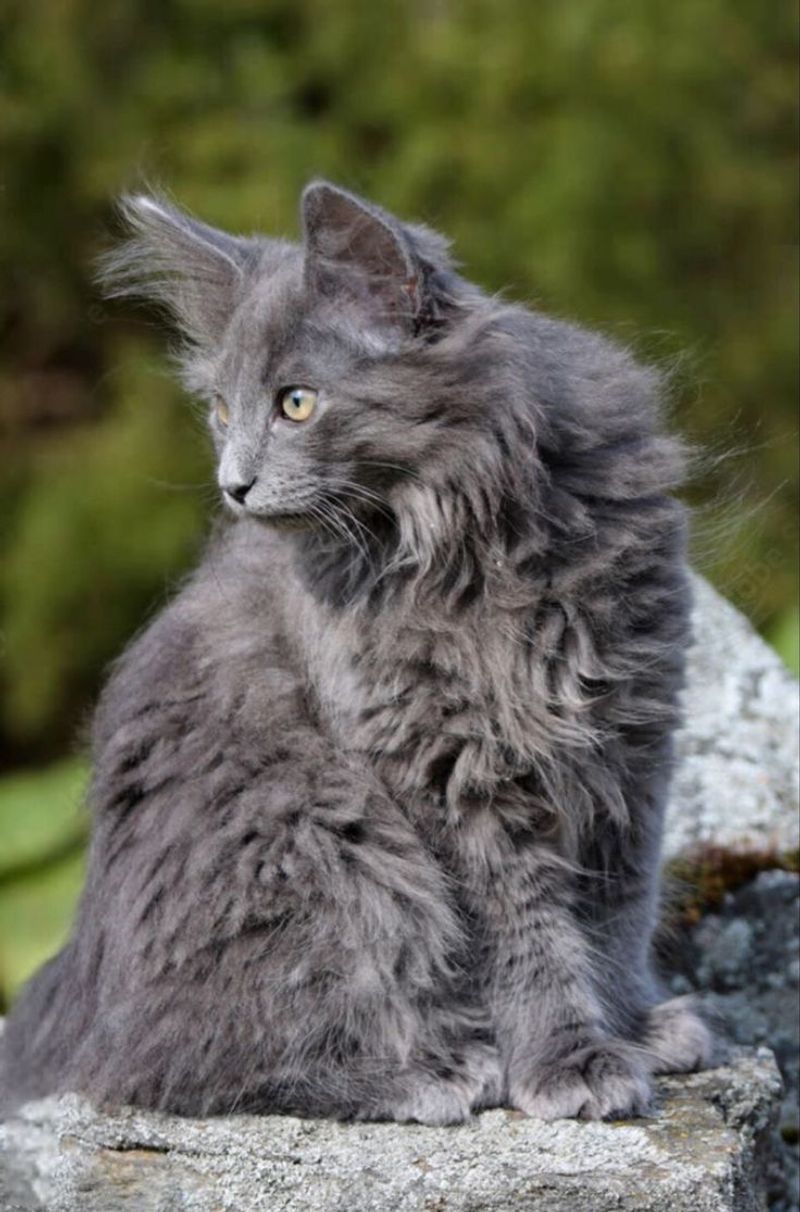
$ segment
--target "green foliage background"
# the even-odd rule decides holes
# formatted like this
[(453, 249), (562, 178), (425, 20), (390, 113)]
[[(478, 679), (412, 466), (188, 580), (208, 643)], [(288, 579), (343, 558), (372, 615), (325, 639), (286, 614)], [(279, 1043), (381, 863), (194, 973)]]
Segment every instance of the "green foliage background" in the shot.
[[(610, 332), (659, 362), (677, 365), (674, 422), (709, 454), (692, 496), (698, 507), (697, 561), (796, 665), (797, 328), (796, 19), (792, 6), (749, 0), (682, 0), (634, 5), (618, 0), (177, 0), (6, 0), (0, 11), (0, 591), (0, 763), (7, 768), (56, 760), (73, 748), (105, 665), (157, 605), (195, 556), (214, 497), (201, 427), (169, 379), (165, 342), (151, 318), (105, 306), (92, 285), (92, 261), (109, 239), (112, 199), (124, 188), (155, 180), (207, 220), (238, 231), (295, 232), (298, 191), (311, 175), (325, 175), (451, 234), (468, 273), (485, 285)], [(42, 852), (55, 848), (49, 881), (70, 904), (79, 878), (79, 859), (58, 857), (74, 826), (75, 766), (57, 766), (42, 787), (7, 781), (0, 818), (0, 913), (31, 877), (9, 823), (30, 817), (36, 800), (52, 805), (44, 835), (31, 823)], [(64, 928), (58, 905), (27, 948), (0, 943), (0, 982), (12, 987)]]

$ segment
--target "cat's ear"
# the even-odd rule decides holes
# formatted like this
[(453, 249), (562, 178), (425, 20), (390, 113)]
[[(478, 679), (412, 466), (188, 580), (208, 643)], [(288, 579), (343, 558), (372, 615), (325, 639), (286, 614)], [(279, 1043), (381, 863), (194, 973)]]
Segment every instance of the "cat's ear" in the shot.
[(253, 253), (253, 241), (232, 236), (200, 222), (162, 199), (145, 195), (134, 195), (121, 199), (120, 213), (130, 235), (128, 239), (101, 260), (100, 278), (109, 297), (134, 296), (153, 300), (166, 306), (186, 336), (194, 343), (204, 345), (214, 342), (223, 332), (239, 296), (244, 270)]
[(321, 180), (307, 186), (302, 196), (301, 207), (305, 249), (305, 277), (309, 289), (334, 299), (346, 299), (362, 308), (367, 320), (377, 327), (401, 330), (408, 333), (416, 331), (425, 310), (425, 269), (416, 251), (410, 232), (385, 211)]

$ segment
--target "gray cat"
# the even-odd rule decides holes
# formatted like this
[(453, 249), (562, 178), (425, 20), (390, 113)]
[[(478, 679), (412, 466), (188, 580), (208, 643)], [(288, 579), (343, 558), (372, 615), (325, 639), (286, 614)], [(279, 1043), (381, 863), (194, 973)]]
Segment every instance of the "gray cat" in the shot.
[(121, 657), (102, 696), (94, 726), (93, 831), (87, 879), (71, 941), (33, 978), (13, 1012), (5, 1035), (7, 1100), (64, 1090), (186, 1114), (245, 1111), (454, 1123), (483, 1106), (509, 1105), (543, 1118), (628, 1116), (647, 1109), (652, 1073), (689, 1070), (708, 1062), (709, 1033), (685, 1001), (662, 1001), (649, 959), (658, 890), (659, 849), (689, 625), (684, 510), (669, 494), (683, 474), (682, 447), (659, 430), (657, 377), (602, 338), (487, 296), (456, 274), (442, 238), (321, 181), (302, 195), (303, 244), (227, 236), (148, 196), (129, 199), (123, 208), (134, 237), (108, 264), (116, 292), (147, 294), (169, 307), (184, 334), (185, 383), (207, 402), (222, 497), (233, 521), (221, 527), (197, 573)]

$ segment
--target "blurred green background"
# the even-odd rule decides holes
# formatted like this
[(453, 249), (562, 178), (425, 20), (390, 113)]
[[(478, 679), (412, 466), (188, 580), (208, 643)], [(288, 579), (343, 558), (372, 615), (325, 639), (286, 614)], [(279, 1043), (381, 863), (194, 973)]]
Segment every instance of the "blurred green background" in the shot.
[(237, 231), (296, 232), (297, 195), (308, 177), (323, 174), (449, 233), (469, 274), (484, 285), (609, 332), (675, 372), (674, 422), (708, 454), (690, 497), (697, 508), (696, 561), (796, 667), (797, 366), (796, 17), (793, 6), (752, 0), (676, 0), (633, 5), (624, 0), (187, 0), (6, 0), (0, 11), (0, 680), (0, 997), (6, 998), (63, 936), (80, 882), (83, 837), (81, 736), (106, 664), (161, 602), (196, 555), (215, 496), (202, 428), (170, 378), (167, 341), (151, 316), (103, 304), (92, 283), (93, 263), (113, 231), (112, 199), (124, 188), (156, 181), (207, 220)]

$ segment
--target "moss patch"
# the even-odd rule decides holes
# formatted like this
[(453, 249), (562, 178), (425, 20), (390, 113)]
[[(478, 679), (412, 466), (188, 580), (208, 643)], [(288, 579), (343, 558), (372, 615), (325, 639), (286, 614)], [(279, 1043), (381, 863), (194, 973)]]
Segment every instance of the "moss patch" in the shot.
[(740, 852), (721, 847), (708, 846), (697, 850), (691, 856), (674, 861), (666, 869), (667, 880), (675, 890), (673, 898), (673, 912), (679, 924), (689, 926), (696, 924), (706, 912), (717, 909), (722, 903), (726, 894), (736, 890), (756, 877), (760, 872), (777, 869), (794, 872), (800, 871), (800, 851), (781, 853), (775, 850)]

